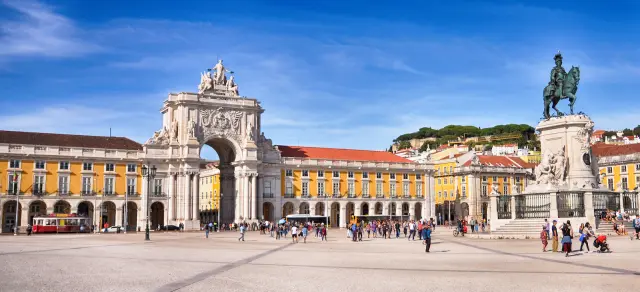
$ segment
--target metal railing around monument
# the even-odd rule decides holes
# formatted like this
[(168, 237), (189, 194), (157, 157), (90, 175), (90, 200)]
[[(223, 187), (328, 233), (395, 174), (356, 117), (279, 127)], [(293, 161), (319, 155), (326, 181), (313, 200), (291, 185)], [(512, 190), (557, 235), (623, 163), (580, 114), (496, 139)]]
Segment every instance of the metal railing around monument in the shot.
[(593, 200), (594, 217), (602, 219), (602, 214), (608, 210), (619, 210), (620, 202), (620, 198), (619, 193), (613, 192), (594, 192), (592, 202)]
[(497, 199), (497, 207), (498, 219), (512, 219), (511, 204), (511, 197), (509, 196), (499, 196)]
[(530, 194), (514, 195), (515, 197), (516, 219), (549, 218), (550, 214), (550, 194), (546, 193), (541, 194)]
[(628, 213), (630, 215), (638, 215), (639, 208), (638, 207), (638, 193), (636, 192), (624, 192), (623, 195), (623, 201), (622, 203), (624, 211)]
[(558, 192), (556, 198), (558, 213), (559, 218), (585, 217), (584, 192)]

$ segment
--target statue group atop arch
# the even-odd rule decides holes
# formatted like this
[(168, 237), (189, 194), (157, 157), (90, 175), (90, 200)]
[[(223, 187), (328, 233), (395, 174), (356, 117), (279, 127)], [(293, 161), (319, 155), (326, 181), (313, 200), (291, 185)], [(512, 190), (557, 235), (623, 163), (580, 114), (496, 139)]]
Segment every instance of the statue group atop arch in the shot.
[[(233, 76), (234, 72), (227, 69), (223, 64), (223, 60), (218, 60), (217, 64), (212, 69), (208, 69), (206, 72), (201, 73), (201, 81), (198, 88), (200, 94), (214, 93), (237, 97), (239, 94), (238, 86)], [(228, 80), (225, 73), (231, 74)]]

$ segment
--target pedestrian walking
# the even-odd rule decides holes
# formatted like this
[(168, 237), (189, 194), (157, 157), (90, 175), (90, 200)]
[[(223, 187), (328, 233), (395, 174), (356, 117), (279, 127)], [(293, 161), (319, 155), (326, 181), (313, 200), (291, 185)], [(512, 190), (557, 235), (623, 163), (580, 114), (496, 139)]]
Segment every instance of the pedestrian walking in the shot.
[(428, 225), (424, 226), (423, 227), (422, 234), (422, 238), (424, 238), (425, 250), (425, 252), (429, 253), (430, 252), (431, 240), (431, 227)]
[(306, 243), (307, 233), (308, 233), (308, 229), (307, 225), (303, 225), (302, 230), (303, 243)]
[(551, 229), (552, 231), (552, 252), (558, 252), (558, 230), (556, 224), (557, 226), (557, 220), (553, 220), (553, 224)]
[(208, 239), (210, 230), (210, 228), (211, 227), (207, 226), (203, 229), (205, 229), (205, 238)]
[(562, 243), (563, 247), (563, 252), (566, 252), (566, 256), (567, 258), (572, 251), (572, 243), (573, 231), (569, 220), (567, 220), (567, 221), (563, 226), (561, 229), (563, 235), (561, 243)]
[(590, 224), (587, 222), (584, 227), (580, 236), (580, 240), (581, 244), (580, 247), (580, 251), (583, 251), (583, 246), (586, 245), (588, 253), (590, 250), (588, 242), (588, 240), (592, 237), (590, 236), (595, 236), (595, 235)]
[(294, 225), (294, 227), (293, 225), (291, 229), (292, 241), (293, 243), (297, 243), (298, 241), (298, 237), (297, 230), (298, 232), (298, 227)]
[(238, 241), (245, 241), (245, 240), (244, 236), (245, 238), (246, 225), (244, 224), (240, 224), (240, 238), (239, 236)]
[(540, 237), (543, 247), (543, 252), (546, 252), (546, 248), (548, 244), (548, 237), (546, 229), (546, 225), (544, 225), (542, 226), (542, 230), (540, 236)]

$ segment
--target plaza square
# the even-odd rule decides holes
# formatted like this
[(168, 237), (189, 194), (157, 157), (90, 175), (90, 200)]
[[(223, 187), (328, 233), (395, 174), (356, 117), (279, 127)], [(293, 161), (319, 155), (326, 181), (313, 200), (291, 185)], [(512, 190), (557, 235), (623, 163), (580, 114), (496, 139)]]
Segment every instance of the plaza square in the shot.
[(640, 283), (640, 134), (637, 92), (639, 73), (635, 39), (640, 9), (635, 2), (622, 0), (614, 6), (592, 2), (514, 2), (457, 0), (444, 2), (391, 3), (254, 1), (132, 1), (126, 4), (108, 1), (0, 0), (0, 126), (0, 291), (587, 291), (637, 290)]

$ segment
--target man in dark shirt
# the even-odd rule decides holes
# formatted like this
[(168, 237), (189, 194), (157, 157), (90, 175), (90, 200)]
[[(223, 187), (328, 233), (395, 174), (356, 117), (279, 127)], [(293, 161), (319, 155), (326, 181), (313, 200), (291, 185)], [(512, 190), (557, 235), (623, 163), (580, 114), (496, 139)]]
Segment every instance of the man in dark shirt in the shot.
[(552, 251), (554, 252), (558, 252), (558, 231), (556, 226), (557, 222), (556, 220), (553, 220), (552, 233)]

